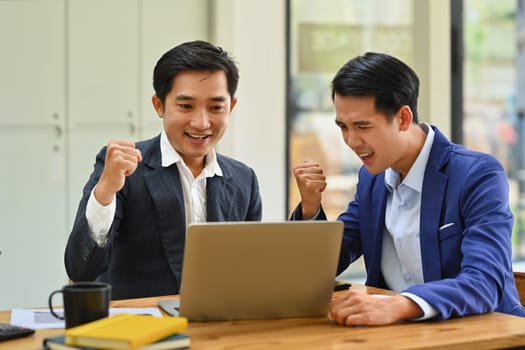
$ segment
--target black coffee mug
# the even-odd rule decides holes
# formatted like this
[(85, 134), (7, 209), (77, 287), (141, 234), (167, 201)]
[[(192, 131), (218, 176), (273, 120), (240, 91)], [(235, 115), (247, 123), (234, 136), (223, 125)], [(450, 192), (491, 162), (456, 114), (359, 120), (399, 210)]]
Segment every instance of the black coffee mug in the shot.
[[(62, 289), (53, 291), (50, 295), (48, 301), (51, 314), (58, 319), (65, 320), (65, 329), (70, 328), (102, 318), (109, 316), (109, 305), (111, 298), (111, 285), (99, 282), (77, 282), (63, 287)], [(63, 301), (64, 316), (58, 315), (53, 309), (52, 300), (53, 296), (58, 293), (62, 293)]]

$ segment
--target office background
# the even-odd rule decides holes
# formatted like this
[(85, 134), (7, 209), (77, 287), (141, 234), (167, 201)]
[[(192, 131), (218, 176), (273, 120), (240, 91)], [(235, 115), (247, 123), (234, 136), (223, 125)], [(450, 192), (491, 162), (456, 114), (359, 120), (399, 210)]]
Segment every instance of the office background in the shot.
[[(451, 26), (454, 18), (449, 1), (435, 0), (356, 1), (344, 0), (88, 0), (0, 0), (0, 154), (4, 165), (0, 185), (0, 275), (2, 279), (1, 308), (45, 306), (49, 292), (67, 283), (63, 262), (63, 252), (83, 186), (91, 172), (96, 152), (111, 139), (145, 139), (160, 133), (161, 123), (151, 107), (151, 77), (155, 61), (168, 49), (186, 40), (205, 39), (223, 47), (237, 59), (240, 68), (239, 101), (226, 134), (217, 148), (220, 152), (238, 159), (253, 167), (258, 174), (263, 202), (263, 221), (278, 221), (286, 219), (297, 198), (289, 171), (294, 162), (322, 149), (342, 158), (326, 160), (330, 168), (328, 200), (332, 209), (330, 216), (335, 219), (338, 208), (344, 208), (355, 184), (352, 173), (358, 165), (350, 152), (339, 145), (328, 95), (330, 78), (347, 59), (363, 50), (385, 51), (398, 55), (414, 67), (421, 79), (420, 120), (437, 124), (444, 133), (451, 136), (452, 78)], [(362, 274), (362, 266), (358, 263), (347, 276)], [(516, 38), (500, 37), (514, 43)], [(343, 49), (347, 43), (349, 48), (348, 56)], [(326, 55), (328, 49), (339, 55)], [(515, 0), (502, 1), (516, 5)]]

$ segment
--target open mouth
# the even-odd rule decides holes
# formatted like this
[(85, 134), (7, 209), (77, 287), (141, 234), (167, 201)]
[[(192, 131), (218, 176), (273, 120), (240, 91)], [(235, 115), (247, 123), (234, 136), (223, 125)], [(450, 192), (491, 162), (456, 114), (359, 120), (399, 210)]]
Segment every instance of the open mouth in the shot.
[(373, 154), (373, 152), (369, 152), (367, 153), (362, 153), (358, 154), (359, 157), (364, 161), (365, 161), (371, 158)]
[(193, 139), (198, 140), (203, 140), (211, 136), (212, 135), (206, 134), (207, 135), (202, 135), (190, 133), (186, 133), (186, 135)]

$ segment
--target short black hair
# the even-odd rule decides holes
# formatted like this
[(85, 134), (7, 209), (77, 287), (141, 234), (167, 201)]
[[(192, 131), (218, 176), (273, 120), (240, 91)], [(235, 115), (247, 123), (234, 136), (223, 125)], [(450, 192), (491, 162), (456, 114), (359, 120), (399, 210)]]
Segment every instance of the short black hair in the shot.
[(371, 96), (375, 97), (375, 109), (385, 113), (389, 119), (394, 116), (403, 105), (408, 105), (411, 109), (413, 116), (413, 122), (418, 123), (418, 117), (417, 106), (419, 91), (419, 79), (416, 73), (406, 64), (400, 60), (387, 54), (381, 53), (368, 52), (363, 55), (351, 59), (338, 71), (332, 81), (332, 100), (336, 94), (343, 96)]
[(171, 90), (174, 79), (178, 73), (189, 70), (194, 71), (209, 71), (213, 72), (220, 71), (224, 71), (227, 79), (228, 89), (231, 98), (233, 99), (238, 85), (239, 75), (238, 69), (234, 60), (228, 54), (228, 52), (205, 41), (198, 40), (183, 43), (167, 51), (158, 61), (154, 69), (153, 76), (153, 85), (156, 95), (164, 105), (166, 97)]

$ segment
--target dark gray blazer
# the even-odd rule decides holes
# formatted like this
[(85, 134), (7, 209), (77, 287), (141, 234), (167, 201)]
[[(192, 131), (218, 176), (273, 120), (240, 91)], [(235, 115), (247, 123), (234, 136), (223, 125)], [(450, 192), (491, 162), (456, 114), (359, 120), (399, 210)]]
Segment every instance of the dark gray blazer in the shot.
[[(104, 166), (106, 151), (106, 146), (97, 155), (94, 170), (84, 188), (72, 231), (70, 234), (65, 252), (65, 267), (71, 280), (76, 281), (98, 280), (110, 283), (112, 287), (112, 299), (119, 299), (163, 295), (179, 293), (186, 229), (183, 195), (179, 173), (176, 164), (166, 168), (161, 167), (160, 136), (137, 143), (143, 157), (135, 172), (127, 178), (123, 189), (117, 193), (116, 214), (110, 230), (108, 244), (104, 247), (99, 247), (90, 235), (85, 213), (88, 199), (102, 172)], [(223, 173), (223, 177), (217, 176), (207, 179), (207, 221), (255, 221), (262, 219), (262, 207), (257, 178), (253, 170), (245, 165), (233, 159), (217, 154), (217, 158)]]

